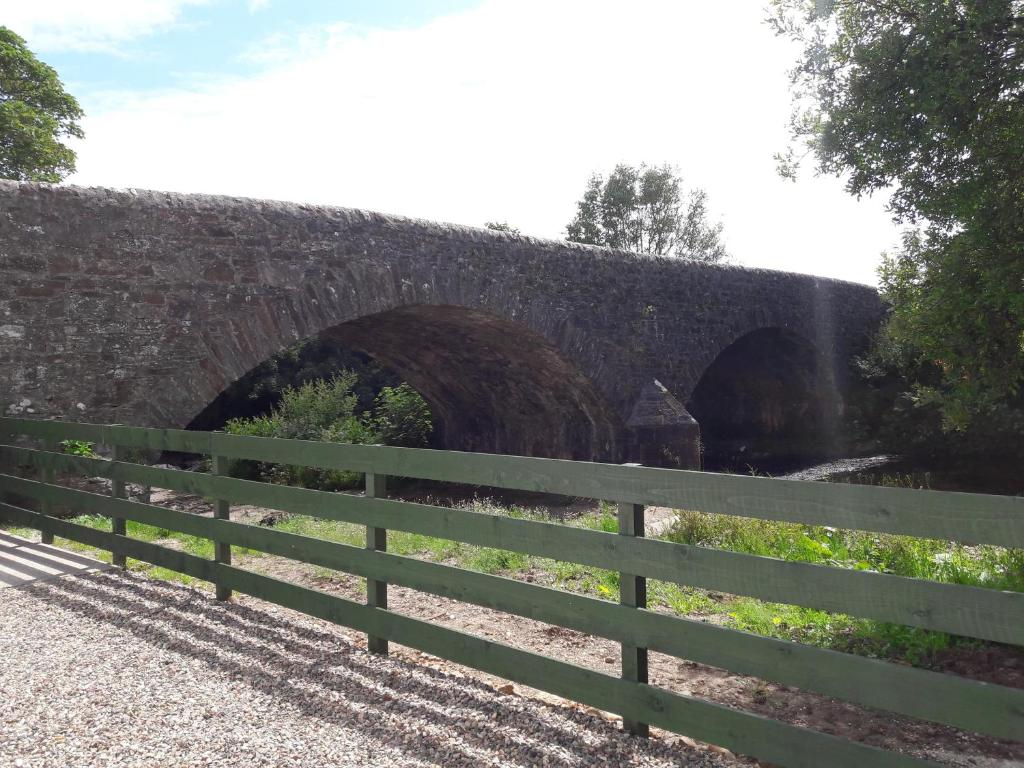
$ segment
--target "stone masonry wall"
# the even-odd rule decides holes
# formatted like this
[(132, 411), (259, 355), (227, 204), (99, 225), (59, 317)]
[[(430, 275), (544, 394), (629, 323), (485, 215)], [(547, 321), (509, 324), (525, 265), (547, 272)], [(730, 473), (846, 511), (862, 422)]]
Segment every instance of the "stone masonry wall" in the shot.
[(869, 287), (809, 276), (726, 266), (706, 266), (355, 210), (235, 198), (0, 182), (0, 408), (79, 420), (182, 427), (188, 424), (224, 387), (270, 355), (303, 338), (329, 331), (375, 354), (423, 389), (447, 421), (450, 440), (482, 428), (501, 436), (477, 439), (471, 448), (606, 458), (618, 456), (624, 422), (644, 385), (657, 378), (684, 404), (704, 371), (723, 348), (753, 329), (781, 326), (809, 339), (841, 382), (851, 350), (864, 342), (883, 312), (876, 292)]

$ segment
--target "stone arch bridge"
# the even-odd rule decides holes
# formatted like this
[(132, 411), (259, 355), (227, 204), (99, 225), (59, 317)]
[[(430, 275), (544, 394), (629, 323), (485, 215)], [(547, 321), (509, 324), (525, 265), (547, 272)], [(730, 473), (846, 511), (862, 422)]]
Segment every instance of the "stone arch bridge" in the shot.
[(699, 420), (706, 440), (739, 441), (776, 438), (827, 444), (834, 440), (850, 356), (864, 345), (884, 311), (873, 288), (804, 275), (727, 266), (707, 266), (363, 211), (223, 197), (0, 182), (0, 405), (9, 413), (155, 426), (185, 427), (231, 383), (273, 354), (305, 338), (328, 333), (379, 359), (416, 387), (433, 406), (442, 446), (460, 449), (645, 463), (693, 464), (684, 444), (694, 428), (683, 405)]

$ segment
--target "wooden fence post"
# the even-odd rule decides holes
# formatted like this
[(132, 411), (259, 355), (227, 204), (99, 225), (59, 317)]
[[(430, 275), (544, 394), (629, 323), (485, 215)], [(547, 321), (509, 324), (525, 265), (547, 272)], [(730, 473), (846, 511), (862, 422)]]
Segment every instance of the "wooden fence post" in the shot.
[[(367, 606), (383, 609), (387, 609), (387, 582), (368, 578), (366, 582), (367, 594)], [(367, 472), (365, 476), (365, 497), (370, 498), (381, 498), (386, 497), (387, 476), (382, 474)], [(366, 534), (366, 549), (381, 551), (387, 551), (387, 529), (367, 525)], [(384, 638), (367, 635), (367, 647), (370, 652), (388, 655), (388, 641)]]
[[(55, 472), (52, 466), (42, 468), (41, 477), (42, 482), (49, 484), (53, 483), (55, 479)], [(57, 450), (59, 446), (58, 441), (54, 438), (44, 438), (43, 443), (44, 451), (53, 452)], [(52, 516), (53, 512), (53, 502), (48, 500), (42, 502), (40, 510), (43, 515)], [(41, 543), (52, 546), (54, 539), (53, 533), (45, 531), (41, 533)]]
[[(232, 561), (231, 544), (214, 540), (214, 558), (216, 562), (230, 565)], [(229, 468), (230, 462), (227, 456), (212, 456), (212, 469), (215, 474), (223, 476), (229, 475)], [(215, 503), (214, 517), (217, 519), (230, 520), (230, 500), (218, 498)], [(216, 586), (216, 600), (229, 600), (233, 594), (230, 589), (218, 582)]]
[[(115, 498), (126, 498), (124, 481), (116, 479), (111, 479), (111, 496)], [(111, 518), (112, 533), (116, 535), (126, 536), (126, 522), (125, 518), (115, 517)], [(112, 450), (111, 457), (113, 461), (123, 461), (125, 457), (125, 449), (119, 445), (113, 445)], [(114, 566), (124, 568), (126, 567), (127, 559), (124, 554), (116, 553), (112, 553), (112, 562)]]
[[(648, 684), (648, 649), (624, 644), (621, 647), (622, 654), (621, 675), (622, 679)], [(620, 572), (620, 604), (636, 608), (647, 608), (647, 592), (646, 577)], [(618, 503), (619, 535), (643, 537), (645, 533), (644, 506), (639, 504)], [(649, 724), (623, 718), (623, 727), (635, 736), (649, 736)]]

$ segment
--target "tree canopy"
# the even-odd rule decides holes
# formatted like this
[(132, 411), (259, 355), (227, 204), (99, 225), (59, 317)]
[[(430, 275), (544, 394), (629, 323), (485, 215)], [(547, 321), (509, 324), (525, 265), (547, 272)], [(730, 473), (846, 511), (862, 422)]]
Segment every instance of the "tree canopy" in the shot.
[(60, 141), (65, 137), (82, 137), (82, 132), (78, 122), (83, 114), (78, 102), (65, 91), (55, 71), (35, 57), (22, 38), (8, 28), (0, 26), (0, 178), (34, 181), (58, 182), (75, 170), (75, 152)]
[(506, 221), (487, 221), (484, 226), (488, 229), (507, 233), (515, 235), (521, 234), (520, 229), (510, 224)]
[(941, 372), (939, 384), (918, 386), (921, 400), (941, 404), (948, 427), (965, 427), (974, 416), (1019, 400), (1024, 374), (1024, 44), (1024, 0), (837, 0), (825, 4), (811, 0), (774, 0), (771, 21), (778, 32), (800, 42), (804, 50), (792, 74), (796, 104), (791, 125), (794, 145), (782, 160), (781, 169), (790, 174), (801, 156), (814, 155), (819, 172), (845, 177), (847, 189), (855, 196), (890, 189), (893, 218), (910, 226), (899, 252), (886, 257), (880, 272), (881, 290), (894, 309), (885, 331), (888, 341), (909, 350), (916, 363), (930, 363)]
[(708, 221), (706, 192), (698, 188), (684, 194), (681, 178), (676, 169), (668, 165), (652, 166), (642, 164), (638, 167), (621, 164), (616, 166), (607, 179), (596, 173), (589, 179), (582, 198), (577, 202), (577, 214), (566, 228), (569, 241), (612, 247), (643, 253), (714, 263), (729, 258), (721, 238), (722, 224)]

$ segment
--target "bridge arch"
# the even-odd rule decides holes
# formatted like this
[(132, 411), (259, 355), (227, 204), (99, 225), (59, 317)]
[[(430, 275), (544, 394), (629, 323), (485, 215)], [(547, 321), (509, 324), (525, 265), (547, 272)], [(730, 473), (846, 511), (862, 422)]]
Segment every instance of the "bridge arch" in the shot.
[[(362, 316), (327, 328), (321, 334), (370, 356), (416, 388), (430, 404), (435, 422), (435, 441), (439, 447), (461, 450), (584, 459), (616, 458), (622, 425), (617, 415), (587, 376), (548, 339), (528, 326), (476, 309), (451, 305), (408, 304)], [(232, 374), (217, 370), (218, 380), (228, 381)], [(192, 409), (207, 407), (200, 394)], [(203, 365), (214, 368), (220, 363), (208, 360)]]
[(788, 328), (775, 326), (760, 328), (744, 333), (723, 348), (705, 370), (694, 388), (686, 407), (700, 424), (706, 462), (713, 466), (744, 465), (744, 461), (762, 458), (769, 452), (776, 459), (818, 456), (830, 453), (836, 441), (836, 424), (841, 406), (830, 357), (804, 336)]

